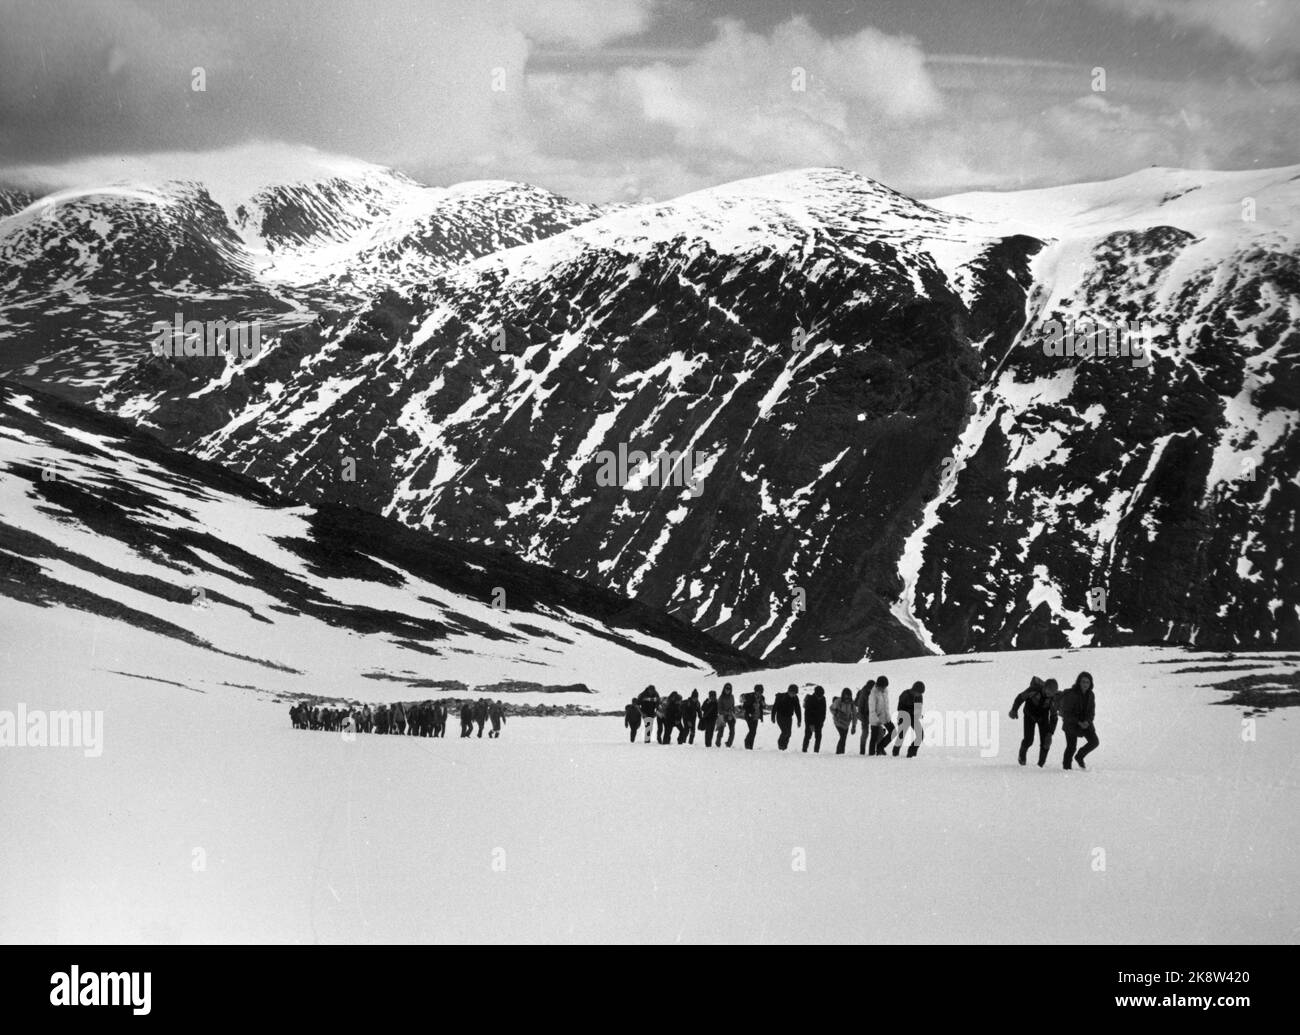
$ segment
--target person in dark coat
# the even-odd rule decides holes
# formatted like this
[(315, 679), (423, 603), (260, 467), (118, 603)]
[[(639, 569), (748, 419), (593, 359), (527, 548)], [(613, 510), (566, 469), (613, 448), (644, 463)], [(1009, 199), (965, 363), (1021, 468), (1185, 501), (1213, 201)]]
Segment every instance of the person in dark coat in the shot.
[(701, 705), (699, 723), (704, 735), (705, 747), (712, 746), (715, 725), (717, 721), (718, 709), (717, 692), (711, 690)]
[(792, 734), (792, 719), (802, 725), (802, 719), (798, 693), (798, 685), (790, 684), (785, 694), (779, 695), (775, 698), (772, 707), (772, 717), (779, 727), (780, 733), (778, 740), (778, 750), (786, 750)]
[[(845, 687), (841, 694), (831, 705), (831, 717), (838, 734), (836, 754), (845, 754), (847, 739), (856, 727), (858, 707), (850, 689)], [(810, 705), (805, 703), (805, 715), (808, 716), (811, 710)], [(805, 751), (807, 737), (805, 732)]]
[(666, 700), (664, 710), (664, 728), (661, 743), (668, 744), (673, 743), (673, 733), (680, 730), (683, 706), (681, 695), (676, 691), (672, 691)]
[(1030, 686), (1016, 697), (1010, 711), (1010, 718), (1017, 719), (1019, 709), (1024, 708), (1023, 727), (1023, 738), (1019, 748), (1018, 761), (1021, 766), (1026, 766), (1028, 750), (1033, 744), (1036, 731), (1039, 742), (1038, 768), (1044, 767), (1049, 751), (1052, 737), (1057, 728), (1058, 718), (1056, 710), (1056, 701), (1058, 694), (1058, 685), (1055, 679), (1043, 680), (1034, 675), (1031, 680)]
[(660, 696), (654, 686), (650, 685), (645, 688), (637, 698), (641, 708), (643, 722), (645, 727), (644, 743), (649, 743), (655, 722)]
[[(1099, 746), (1099, 739), (1094, 728), (1095, 708), (1095, 698), (1092, 676), (1086, 672), (1080, 672), (1073, 685), (1058, 695), (1057, 706), (1066, 742), (1063, 764), (1063, 769), (1070, 770), (1076, 761), (1080, 769), (1086, 769), (1084, 758)], [(1077, 741), (1082, 736), (1085, 740), (1085, 746), (1076, 752)]]
[(697, 722), (701, 711), (701, 704), (697, 688), (693, 690), (691, 696), (682, 702), (681, 710), (680, 729), (678, 743), (694, 743)]
[(727, 732), (726, 746), (731, 747), (734, 742), (736, 714), (736, 704), (734, 694), (730, 683), (726, 683), (718, 699), (718, 710), (715, 731), (715, 747), (722, 747), (724, 728)]
[(870, 724), (869, 709), (870, 695), (876, 684), (876, 680), (869, 680), (859, 691), (854, 700), (855, 706), (855, 725), (860, 722), (862, 729), (860, 747), (860, 754), (867, 754)]
[(492, 727), (489, 733), (489, 738), (500, 739), (501, 730), (506, 721), (505, 709), (502, 701), (497, 700), (490, 703), (488, 707), (488, 716)]
[(484, 698), (480, 698), (474, 703), (473, 712), (473, 719), (477, 726), (477, 735), (480, 739), (483, 735), (484, 727), (488, 719), (488, 700)]
[(747, 726), (748, 730), (744, 743), (745, 748), (749, 750), (753, 749), (759, 724), (764, 721), (766, 714), (766, 705), (763, 686), (759, 684), (749, 693), (742, 695), (741, 700), (742, 714)]
[(923, 713), (923, 699), (925, 688), (924, 682), (916, 681), (911, 688), (900, 693), (898, 704), (899, 721), (897, 738), (892, 753), (894, 757), (898, 757), (903, 740), (910, 727), (914, 733), (914, 741), (908, 748), (906, 757), (911, 758), (915, 757), (923, 741), (923, 730), (921, 724)]
[(819, 753), (822, 734), (827, 712), (827, 704), (824, 688), (820, 686), (815, 686), (813, 692), (804, 697), (803, 712), (804, 733), (802, 749), (806, 754), (812, 739), (814, 753)]
[(461, 737), (466, 738), (471, 736), (473, 731), (474, 715), (473, 703), (467, 700), (462, 703), (460, 713), (462, 732)]
[(633, 697), (630, 702), (625, 708), (625, 726), (630, 732), (630, 742), (635, 744), (637, 733), (642, 723), (642, 714), (640, 704), (637, 698)]

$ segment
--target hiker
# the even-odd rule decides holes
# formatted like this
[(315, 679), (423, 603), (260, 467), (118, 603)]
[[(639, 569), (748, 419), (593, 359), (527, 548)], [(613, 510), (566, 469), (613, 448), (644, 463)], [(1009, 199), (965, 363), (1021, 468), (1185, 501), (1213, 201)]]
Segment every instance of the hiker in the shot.
[(876, 679), (869, 695), (867, 721), (870, 725), (870, 735), (869, 756), (884, 756), (894, 733), (895, 725), (890, 719), (888, 696), (888, 678), (882, 675)]
[(505, 710), (503, 704), (499, 699), (489, 704), (489, 718), (492, 728), (489, 733), (489, 737), (498, 740), (501, 734), (501, 729), (506, 720)]
[(448, 717), (448, 711), (446, 703), (440, 700), (435, 703), (433, 716), (434, 732), (435, 737), (445, 737)]
[(697, 722), (701, 712), (701, 704), (699, 697), (698, 689), (693, 689), (691, 696), (682, 702), (681, 710), (680, 729), (678, 743), (694, 743)]
[(664, 737), (662, 743), (670, 745), (673, 741), (673, 732), (680, 732), (683, 709), (683, 701), (679, 692), (672, 691), (665, 702), (664, 717)]
[(660, 699), (660, 696), (654, 686), (650, 685), (645, 688), (637, 698), (640, 704), (645, 730), (644, 742), (649, 744), (651, 737), (651, 732), (655, 722), (656, 714)]
[(717, 723), (715, 729), (715, 746), (723, 747), (723, 730), (727, 731), (726, 747), (731, 747), (734, 741), (736, 717), (736, 705), (731, 683), (726, 683), (721, 694), (718, 699)]
[(855, 714), (856, 724), (860, 724), (862, 728), (860, 744), (860, 754), (866, 754), (867, 750), (870, 725), (870, 696), (876, 684), (876, 680), (869, 680), (858, 692), (855, 698)]
[(488, 719), (488, 703), (487, 699), (481, 697), (475, 701), (473, 709), (473, 719), (477, 727), (477, 734), (478, 738), (482, 738), (485, 725)]
[(397, 702), (392, 707), (390, 711), (390, 716), (391, 728), (395, 734), (402, 735), (406, 734), (407, 722), (405, 710), (401, 702)]
[(758, 725), (763, 722), (766, 714), (766, 703), (764, 697), (764, 688), (758, 683), (752, 691), (741, 696), (742, 715), (747, 725), (748, 729), (743, 746), (748, 750), (752, 750), (755, 742)]
[(381, 703), (377, 708), (375, 714), (375, 730), (377, 734), (385, 735), (389, 733), (390, 715), (387, 703)]
[(803, 708), (804, 735), (802, 748), (803, 752), (807, 753), (811, 737), (814, 743), (814, 753), (819, 753), (823, 729), (827, 712), (827, 704), (824, 688), (820, 686), (815, 686), (813, 692), (805, 697)]
[(656, 722), (656, 742), (660, 744), (665, 743), (665, 736), (667, 711), (668, 707), (668, 696), (662, 696), (657, 705), (655, 714)]
[(788, 745), (792, 731), (791, 720), (795, 719), (802, 727), (802, 716), (798, 694), (798, 685), (791, 683), (785, 694), (779, 695), (774, 699), (771, 712), (773, 721), (777, 723), (780, 733), (778, 740), (778, 749), (784, 751)]
[(717, 691), (711, 690), (700, 706), (700, 725), (704, 735), (705, 747), (712, 746), (715, 725), (717, 721), (718, 711)]
[(910, 728), (914, 736), (913, 743), (908, 747), (907, 758), (915, 757), (923, 741), (923, 731), (921, 724), (925, 687), (923, 682), (917, 680), (910, 689), (903, 691), (898, 700), (899, 721), (898, 726), (898, 735), (892, 753), (894, 757), (898, 757), (904, 738)]
[[(844, 755), (848, 736), (857, 728), (858, 711), (851, 690), (846, 687), (838, 698), (833, 701), (830, 707), (833, 723), (839, 735), (835, 753)], [(805, 704), (805, 716), (811, 716), (811, 706)], [(806, 751), (807, 734), (805, 732), (805, 749)]]
[(1058, 719), (1056, 708), (1058, 693), (1058, 685), (1055, 679), (1043, 680), (1033, 675), (1029, 687), (1016, 696), (1010, 711), (1010, 717), (1015, 721), (1019, 708), (1024, 707), (1023, 735), (1018, 754), (1018, 764), (1024, 767), (1027, 763), (1027, 755), (1037, 732), (1039, 743), (1038, 767), (1043, 767), (1047, 759), (1053, 734), (1057, 727)]
[(460, 713), (461, 723), (461, 738), (467, 738), (472, 735), (474, 718), (473, 705), (468, 699), (462, 702)]
[(360, 722), (360, 727), (362, 732), (368, 734), (372, 732), (373, 728), (373, 714), (368, 704), (366, 704), (361, 711)]
[[(1095, 696), (1092, 677), (1088, 672), (1081, 672), (1072, 686), (1063, 691), (1057, 698), (1057, 707), (1066, 741), (1063, 765), (1064, 770), (1070, 770), (1074, 761), (1080, 769), (1086, 770), (1085, 757), (1099, 746), (1099, 739), (1094, 728), (1095, 706)], [(1085, 738), (1085, 745), (1076, 753), (1076, 745), (1079, 737)]]
[(636, 697), (632, 697), (624, 712), (624, 725), (630, 732), (630, 742), (635, 744), (637, 733), (641, 724), (642, 716), (640, 703)]

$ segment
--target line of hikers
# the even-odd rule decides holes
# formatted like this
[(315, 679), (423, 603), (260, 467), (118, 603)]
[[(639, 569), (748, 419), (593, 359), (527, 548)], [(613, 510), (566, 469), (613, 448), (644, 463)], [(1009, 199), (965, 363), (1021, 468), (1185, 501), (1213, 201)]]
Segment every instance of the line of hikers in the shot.
[[(737, 701), (730, 683), (701, 700), (697, 689), (688, 698), (675, 691), (661, 696), (653, 684), (631, 699), (624, 711), (624, 723), (634, 744), (643, 725), (645, 743), (649, 743), (653, 732), (658, 743), (694, 743), (698, 728), (707, 746), (733, 746), (737, 715), (747, 724), (744, 747), (753, 750), (759, 725), (769, 717), (778, 726), (778, 749), (787, 750), (796, 724), (803, 727), (802, 751), (820, 751), (823, 730), (828, 713), (837, 732), (836, 754), (845, 754), (847, 739), (861, 727), (859, 754), (882, 757), (892, 741), (892, 756), (898, 757), (909, 732), (913, 735), (905, 757), (915, 757), (925, 737), (922, 725), (925, 684), (919, 680), (899, 695), (893, 712), (889, 707), (889, 679), (882, 675), (868, 681), (855, 696), (849, 687), (828, 703), (823, 686), (817, 685), (800, 701), (798, 684), (792, 684), (768, 706), (761, 683)], [(1100, 744), (1093, 725), (1095, 702), (1092, 677), (1084, 671), (1067, 691), (1059, 692), (1057, 681), (1034, 676), (1029, 687), (1014, 699), (1011, 718), (1024, 708), (1024, 737), (1019, 750), (1019, 763), (1024, 766), (1036, 732), (1040, 743), (1039, 767), (1043, 766), (1059, 719), (1066, 736), (1064, 769), (1071, 769), (1073, 761), (1086, 770), (1083, 758)], [(1077, 749), (1080, 737), (1086, 744)]]
[[(379, 704), (373, 710), (369, 704), (338, 708), (316, 706), (300, 703), (289, 708), (293, 728), (317, 730), (436, 737), (445, 737), (450, 710), (447, 702), (427, 700), (422, 702)], [(499, 738), (508, 713), (502, 701), (480, 698), (474, 701), (465, 700), (460, 703), (461, 738), (471, 737), (476, 726), (479, 739), (483, 736), (485, 726), (490, 723), (489, 738)]]
[(897, 726), (889, 706), (889, 679), (883, 675), (869, 681), (855, 694), (845, 687), (838, 698), (828, 701), (823, 686), (815, 686), (800, 702), (798, 684), (790, 684), (785, 692), (777, 695), (769, 707), (761, 683), (737, 700), (730, 682), (701, 700), (697, 689), (684, 699), (676, 690), (663, 697), (650, 685), (625, 706), (624, 722), (633, 743), (643, 724), (645, 742), (649, 744), (653, 729), (657, 742), (668, 745), (676, 731), (678, 743), (693, 743), (698, 728), (707, 746), (733, 746), (737, 716), (747, 724), (744, 747), (753, 750), (759, 725), (769, 717), (778, 726), (778, 748), (785, 751), (791, 740), (795, 723), (804, 728), (803, 751), (819, 752), (826, 718), (830, 716), (839, 736), (835, 753), (844, 754), (848, 737), (861, 725), (860, 754), (884, 755), (890, 742), (894, 741), (893, 755), (898, 756), (907, 732), (915, 732), (906, 757), (915, 757), (923, 739), (920, 723), (925, 687), (919, 680), (900, 694), (897, 703)]

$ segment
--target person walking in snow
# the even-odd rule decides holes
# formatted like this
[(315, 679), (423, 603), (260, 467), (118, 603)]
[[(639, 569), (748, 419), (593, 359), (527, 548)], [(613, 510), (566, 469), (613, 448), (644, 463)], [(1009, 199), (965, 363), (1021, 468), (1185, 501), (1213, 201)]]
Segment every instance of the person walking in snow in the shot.
[(1027, 755), (1037, 732), (1039, 743), (1038, 767), (1044, 767), (1048, 755), (1053, 735), (1057, 727), (1058, 719), (1056, 710), (1058, 687), (1055, 679), (1043, 680), (1033, 675), (1029, 687), (1016, 696), (1010, 711), (1010, 716), (1014, 721), (1018, 716), (1018, 711), (1024, 707), (1023, 735), (1018, 754), (1019, 766), (1027, 765)]
[(741, 696), (742, 715), (747, 725), (748, 730), (743, 746), (748, 750), (752, 750), (755, 742), (758, 725), (763, 722), (766, 714), (766, 703), (764, 697), (764, 688), (759, 683), (752, 691)]
[(630, 730), (630, 742), (635, 744), (638, 731), (642, 721), (642, 714), (640, 704), (636, 697), (632, 697), (629, 704), (625, 707), (624, 718), (625, 727)]
[(812, 739), (814, 753), (819, 753), (822, 733), (827, 713), (827, 704), (824, 688), (820, 686), (815, 686), (813, 692), (805, 696), (803, 706), (804, 733), (802, 749), (806, 754)]
[(694, 743), (697, 722), (701, 711), (701, 705), (697, 688), (693, 690), (691, 696), (683, 701), (681, 706), (680, 729), (678, 743)]
[(726, 746), (731, 747), (734, 741), (736, 717), (736, 704), (731, 683), (726, 683), (721, 694), (718, 699), (718, 706), (717, 721), (715, 729), (715, 746), (723, 747), (723, 731), (727, 732)]
[(474, 714), (473, 703), (466, 699), (462, 704), (460, 712), (461, 722), (461, 737), (466, 738), (471, 737), (473, 730)]
[(776, 696), (772, 706), (772, 719), (779, 727), (778, 748), (783, 751), (787, 748), (792, 732), (792, 720), (797, 721), (802, 727), (802, 717), (797, 685), (792, 683), (788, 686), (787, 693)]
[(706, 747), (712, 746), (714, 734), (714, 728), (717, 722), (718, 710), (717, 691), (710, 690), (707, 697), (700, 706), (700, 717), (699, 721), (704, 737), (704, 742)]
[(475, 701), (473, 709), (473, 717), (477, 727), (477, 734), (478, 738), (482, 738), (485, 725), (488, 719), (488, 701), (484, 698), (480, 698)]
[(673, 734), (680, 731), (682, 711), (682, 698), (679, 692), (673, 690), (664, 702), (664, 726), (662, 744), (673, 744)]
[[(856, 727), (857, 721), (857, 708), (851, 690), (846, 687), (830, 706), (832, 721), (839, 734), (835, 754), (844, 754), (848, 737)], [(806, 716), (810, 713), (810, 709), (806, 704), (805, 709)], [(805, 733), (805, 751), (806, 749), (807, 733)]]
[(923, 741), (923, 730), (921, 724), (923, 716), (923, 698), (925, 687), (923, 682), (917, 680), (910, 689), (903, 691), (898, 700), (898, 735), (892, 752), (894, 757), (898, 757), (904, 739), (910, 728), (913, 733), (914, 739), (907, 752), (907, 758), (915, 757)]
[[(1064, 770), (1070, 770), (1074, 761), (1080, 768), (1086, 770), (1085, 757), (1099, 746), (1099, 739), (1094, 728), (1095, 710), (1095, 698), (1092, 676), (1086, 672), (1080, 672), (1073, 685), (1058, 695), (1057, 706), (1066, 742), (1063, 764)], [(1084, 737), (1085, 745), (1076, 752), (1077, 740)]]
[(893, 736), (895, 727), (890, 718), (888, 695), (888, 678), (880, 675), (875, 681), (869, 695), (867, 721), (870, 725), (870, 739), (869, 754), (873, 756), (885, 756), (886, 748)]
[(505, 710), (503, 704), (500, 700), (496, 700), (489, 705), (489, 718), (492, 728), (489, 733), (489, 737), (495, 739), (500, 739), (502, 726), (505, 724), (506, 718)]
[(875, 685), (876, 680), (869, 680), (858, 692), (855, 698), (855, 712), (856, 724), (860, 724), (862, 728), (860, 744), (860, 754), (867, 754), (868, 736), (870, 724), (869, 713), (869, 703), (870, 695)]
[(660, 696), (653, 685), (648, 685), (637, 698), (640, 705), (645, 731), (644, 743), (650, 743), (651, 733), (655, 723), (656, 715), (660, 700)]

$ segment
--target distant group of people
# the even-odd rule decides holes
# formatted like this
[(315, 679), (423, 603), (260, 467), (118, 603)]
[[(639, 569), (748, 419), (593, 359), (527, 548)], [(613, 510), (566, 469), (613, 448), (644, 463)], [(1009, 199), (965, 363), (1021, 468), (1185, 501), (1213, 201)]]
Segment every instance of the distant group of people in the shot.
[[(884, 674), (868, 681), (856, 694), (848, 687), (829, 703), (823, 686), (817, 685), (800, 700), (798, 684), (791, 684), (768, 705), (762, 684), (736, 699), (731, 682), (701, 699), (697, 688), (686, 698), (676, 691), (662, 696), (652, 684), (628, 702), (624, 711), (624, 725), (633, 744), (643, 728), (645, 744), (654, 736), (659, 744), (693, 744), (698, 730), (706, 747), (734, 745), (737, 716), (746, 724), (744, 747), (753, 750), (760, 724), (769, 718), (778, 728), (777, 748), (785, 751), (791, 742), (795, 725), (803, 727), (802, 751), (819, 753), (828, 714), (838, 735), (835, 754), (845, 754), (848, 738), (861, 730), (858, 745), (860, 755), (883, 756), (892, 742), (892, 755), (898, 758), (910, 733), (905, 757), (916, 757), (925, 737), (922, 725), (925, 685), (919, 680), (901, 692), (891, 710), (888, 678)], [(1015, 698), (1010, 715), (1014, 720), (1024, 710), (1024, 737), (1019, 750), (1019, 763), (1024, 766), (1036, 733), (1040, 746), (1038, 766), (1044, 766), (1058, 720), (1066, 736), (1064, 768), (1070, 770), (1073, 763), (1085, 769), (1084, 758), (1100, 744), (1094, 727), (1095, 703), (1092, 677), (1084, 671), (1066, 691), (1058, 691), (1057, 681), (1034, 676), (1029, 687)]]
[[(373, 710), (369, 704), (341, 707), (313, 706), (303, 702), (289, 708), (293, 728), (317, 730), (433, 737), (445, 737), (450, 710), (447, 701), (426, 700), (422, 702), (379, 704)], [(489, 738), (499, 738), (508, 712), (501, 700), (480, 699), (460, 701), (461, 738), (472, 737), (477, 727), (477, 737), (482, 738), (486, 726), (490, 725)]]
[(804, 729), (802, 751), (819, 753), (828, 714), (838, 735), (835, 753), (844, 754), (849, 737), (861, 729), (859, 752), (864, 755), (884, 755), (892, 740), (894, 756), (898, 756), (909, 731), (914, 735), (906, 756), (915, 758), (924, 737), (920, 723), (925, 688), (919, 680), (899, 695), (895, 710), (889, 708), (889, 679), (882, 675), (868, 681), (856, 694), (846, 687), (836, 699), (828, 700), (823, 686), (816, 686), (800, 701), (798, 684), (791, 684), (768, 705), (762, 684), (736, 698), (731, 683), (725, 683), (721, 692), (712, 691), (701, 701), (698, 689), (685, 698), (675, 690), (664, 697), (650, 685), (626, 705), (624, 719), (632, 743), (643, 726), (645, 743), (649, 743), (653, 732), (658, 744), (683, 743), (693, 743), (698, 729), (706, 746), (733, 746), (737, 716), (746, 724), (744, 747), (753, 750), (760, 724), (769, 718), (778, 728), (778, 749), (787, 750), (796, 724)]

